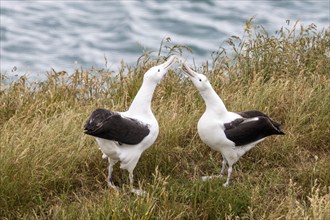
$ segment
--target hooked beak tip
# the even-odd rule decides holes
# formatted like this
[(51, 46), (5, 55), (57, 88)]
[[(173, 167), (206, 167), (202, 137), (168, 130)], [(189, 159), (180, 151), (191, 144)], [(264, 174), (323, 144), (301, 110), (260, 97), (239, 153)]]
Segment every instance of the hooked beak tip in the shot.
[(164, 64), (164, 68), (167, 69), (175, 63), (178, 62), (178, 57), (176, 55), (172, 55)]
[(184, 73), (185, 73), (189, 76), (191, 77), (195, 77), (195, 72), (188, 67), (186, 63), (183, 63), (182, 65), (182, 69)]

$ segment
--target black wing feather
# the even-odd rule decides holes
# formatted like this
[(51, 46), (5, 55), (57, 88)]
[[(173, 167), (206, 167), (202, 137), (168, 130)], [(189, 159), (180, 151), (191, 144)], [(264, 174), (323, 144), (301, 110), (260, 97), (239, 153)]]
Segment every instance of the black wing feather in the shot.
[(273, 120), (268, 116), (262, 112), (254, 110), (252, 110), (250, 111), (240, 112), (236, 113), (240, 115), (244, 118), (251, 118), (261, 116), (268, 118), (271, 122), (277, 129), (281, 131), (282, 127), (281, 125)]
[[(254, 142), (271, 135), (282, 135), (284, 134), (281, 128), (282, 126), (278, 123), (269, 118), (268, 116), (261, 112), (257, 111), (248, 111), (244, 112), (237, 113), (244, 118), (239, 118), (229, 123), (224, 123), (225, 130), (225, 134), (228, 139), (234, 142), (236, 146), (242, 146)], [(249, 121), (251, 118), (258, 118), (258, 120)]]
[(114, 112), (104, 109), (96, 109), (91, 115), (87, 121), (84, 127), (86, 134), (102, 138), (119, 142), (119, 143), (123, 143), (132, 145), (137, 144), (143, 140), (150, 132), (148, 125), (145, 124), (135, 119), (123, 117), (118, 113)]

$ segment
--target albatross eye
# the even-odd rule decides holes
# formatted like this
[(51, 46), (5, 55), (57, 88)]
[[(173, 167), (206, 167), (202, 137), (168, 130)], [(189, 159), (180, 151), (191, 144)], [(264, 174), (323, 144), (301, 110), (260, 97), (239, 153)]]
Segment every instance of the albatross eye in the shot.
[(199, 77), (199, 81), (201, 82), (202, 81)]
[(160, 69), (158, 69), (158, 72), (160, 72)]

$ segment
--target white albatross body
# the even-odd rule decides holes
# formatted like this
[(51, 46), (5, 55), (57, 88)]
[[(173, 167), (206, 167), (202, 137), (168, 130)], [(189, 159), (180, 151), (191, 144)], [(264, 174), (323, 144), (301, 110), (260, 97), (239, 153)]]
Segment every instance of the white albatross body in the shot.
[(85, 126), (85, 133), (90, 135), (95, 136), (100, 149), (105, 157), (108, 158), (109, 165), (108, 169), (109, 177), (109, 185), (114, 188), (112, 177), (113, 166), (120, 161), (120, 168), (128, 171), (129, 173), (130, 185), (133, 186), (133, 171), (137, 164), (142, 153), (152, 145), (158, 137), (159, 131), (159, 125), (151, 109), (151, 103), (154, 91), (156, 87), (173, 63), (174, 64), (178, 59), (174, 54), (163, 64), (150, 68), (144, 75), (143, 82), (129, 109), (124, 112), (114, 112), (103, 109), (96, 109), (88, 119)]
[[(222, 167), (220, 173), (221, 177), (223, 175), (226, 164), (228, 165), (228, 175), (224, 186), (229, 185), (229, 182), (232, 171), (232, 166), (247, 152), (257, 144), (262, 141), (268, 136), (273, 135), (280, 135), (284, 134), (281, 130), (281, 125), (271, 119), (266, 115), (261, 112), (257, 111), (238, 112), (238, 113), (228, 111), (222, 100), (213, 89), (206, 76), (193, 71), (185, 64), (183, 64), (185, 71), (203, 98), (206, 105), (206, 109), (204, 113), (201, 117), (197, 125), (198, 133), (202, 141), (212, 149), (221, 153), (223, 158)], [(204, 180), (213, 177), (203, 177)]]
[[(145, 107), (139, 108), (145, 110), (144, 114), (140, 114), (134, 110), (137, 108), (135, 108), (131, 111), (129, 110), (125, 112), (118, 112), (122, 117), (133, 118), (144, 123), (148, 125), (150, 132), (142, 141), (135, 145), (120, 143), (117, 141), (109, 140), (102, 138), (96, 137), (96, 140), (102, 153), (108, 158), (109, 164), (109, 183), (112, 184), (111, 175), (113, 170), (113, 166), (120, 160), (120, 168), (128, 171), (129, 173), (130, 182), (133, 183), (133, 171), (137, 164), (142, 153), (152, 145), (156, 140), (158, 136), (159, 132), (159, 126), (157, 121), (150, 108), (145, 105), (140, 105)], [(144, 99), (145, 101), (148, 99)]]

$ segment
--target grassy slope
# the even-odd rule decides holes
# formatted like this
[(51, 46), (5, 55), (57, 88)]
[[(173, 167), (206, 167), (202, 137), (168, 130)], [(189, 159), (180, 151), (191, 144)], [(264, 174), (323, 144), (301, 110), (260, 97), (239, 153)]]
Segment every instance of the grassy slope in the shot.
[[(103, 161), (94, 139), (82, 133), (82, 127), (90, 112), (98, 106), (121, 111), (127, 109), (140, 86), (144, 72), (157, 62), (146, 56), (141, 58), (134, 70), (124, 65), (111, 79), (112, 71), (77, 70), (71, 77), (64, 73), (49, 73), (47, 81), (29, 84), (24, 76), (0, 93), (0, 164), (1, 177), (0, 190), (0, 219), (18, 218), (95, 219), (147, 219), (151, 218), (174, 219), (206, 219), (223, 218), (278, 219), (326, 219), (330, 217), (330, 146), (330, 86), (329, 31), (315, 32), (314, 27), (279, 31), (276, 35), (270, 36), (262, 30), (247, 25), (244, 39), (234, 37), (227, 42), (232, 45), (233, 59), (229, 59), (223, 49), (215, 52), (211, 70), (205, 69), (215, 89), (225, 102), (229, 110), (238, 111), (253, 109), (262, 110), (284, 125), (287, 136), (271, 137), (246, 154), (235, 166), (231, 186), (227, 188), (222, 187), (223, 179), (217, 179), (206, 182), (200, 180), (201, 175), (218, 173), (221, 162), (220, 154), (212, 151), (200, 141), (196, 131), (197, 122), (205, 107), (203, 101), (191, 83), (170, 72), (156, 90), (152, 106), (160, 125), (160, 134), (155, 144), (142, 155), (135, 171), (135, 176), (143, 188), (149, 192), (149, 196), (143, 198), (130, 194), (125, 187), (128, 175), (116, 166), (114, 173), (115, 182), (123, 186), (123, 190), (116, 192), (106, 187), (107, 162)], [(182, 46), (173, 46), (168, 53), (181, 53)]]

